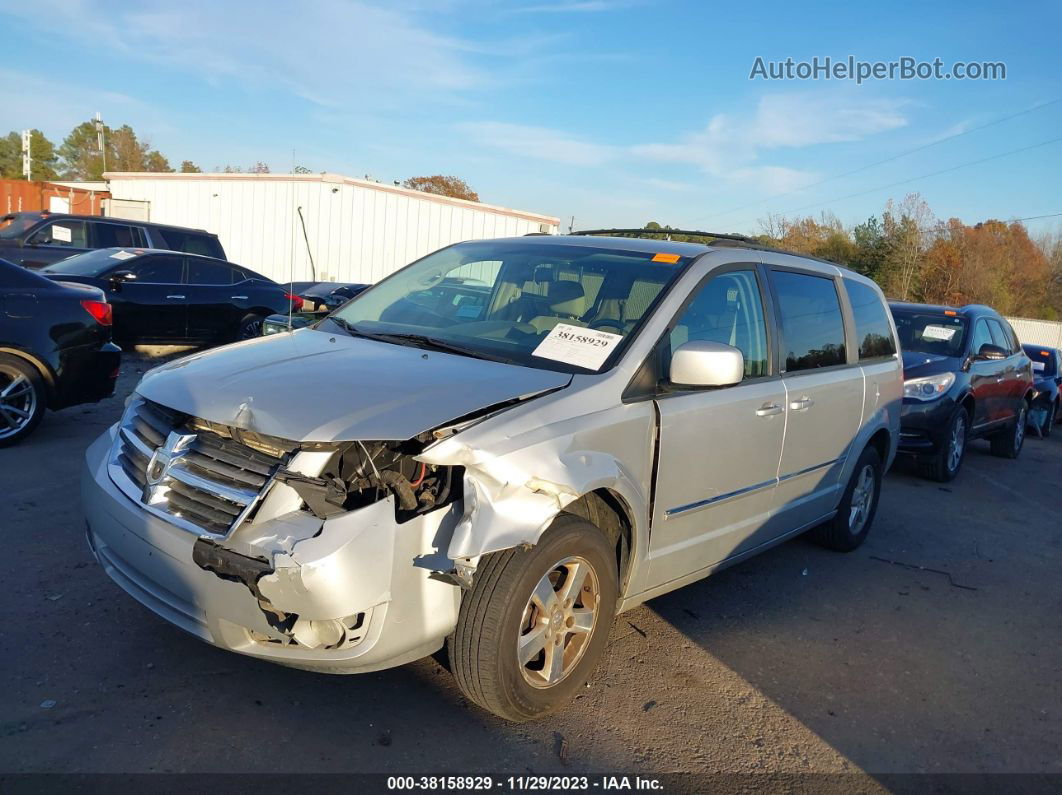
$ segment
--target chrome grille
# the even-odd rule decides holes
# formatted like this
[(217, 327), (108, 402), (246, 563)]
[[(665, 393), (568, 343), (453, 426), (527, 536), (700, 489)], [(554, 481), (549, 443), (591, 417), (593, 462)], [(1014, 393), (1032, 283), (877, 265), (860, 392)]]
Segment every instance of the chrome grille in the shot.
[(255, 441), (245, 440), (239, 430), (204, 422), (137, 396), (132, 401), (120, 424), (111, 468), (112, 478), (126, 494), (150, 510), (187, 529), (225, 536), (254, 507), (275, 472), (295, 449), (272, 438), (268, 444), (256, 443), (260, 437), (247, 433)]

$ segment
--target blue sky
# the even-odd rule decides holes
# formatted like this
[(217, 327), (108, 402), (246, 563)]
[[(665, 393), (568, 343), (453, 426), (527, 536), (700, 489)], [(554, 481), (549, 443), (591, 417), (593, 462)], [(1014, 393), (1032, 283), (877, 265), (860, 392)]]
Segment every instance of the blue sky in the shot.
[[(1062, 137), (1062, 101), (977, 131), (980, 126), (1062, 97), (1058, 33), (1062, 26), (1062, 7), (1057, 2), (997, 3), (725, 3), (633, 0), (583, 0), (319, 2), (36, 0), (32, 3), (0, 2), (6, 52), (0, 68), (0, 131), (37, 126), (57, 142), (73, 125), (99, 111), (113, 127), (127, 122), (176, 163), (189, 158), (204, 168), (265, 160), (275, 172), (301, 166), (388, 181), (423, 174), (455, 174), (466, 179), (487, 202), (556, 215), (577, 228), (640, 225), (647, 221), (719, 231), (758, 232), (767, 213), (812, 214), (830, 210), (848, 224), (880, 212), (886, 200), (919, 191), (939, 217), (967, 221), (1062, 213), (1062, 140), (888, 189), (881, 187)], [(1007, 80), (750, 81), (754, 61), (852, 56), (865, 61), (884, 60), (1003, 61)], [(828, 179), (967, 130), (975, 131), (840, 179)], [(1062, 217), (1028, 223), (1033, 232), (1061, 228)]]

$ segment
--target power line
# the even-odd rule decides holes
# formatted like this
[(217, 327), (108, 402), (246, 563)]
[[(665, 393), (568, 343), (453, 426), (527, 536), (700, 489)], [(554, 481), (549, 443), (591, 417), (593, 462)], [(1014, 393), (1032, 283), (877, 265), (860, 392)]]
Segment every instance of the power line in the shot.
[(1062, 213), (1052, 213), (1054, 214), (1049, 214), (1026, 217), (1023, 218), (1011, 219), (1015, 222), (1022, 221), (1035, 220), (1047, 218), (1056, 217), (1062, 216)]
[(1060, 97), (984, 124), (917, 147), (844, 173), (834, 175), (813, 183), (785, 192), (777, 194), (734, 208), (697, 219), (702, 220), (724, 215), (808, 190), (834, 180), (844, 178), (938, 145), (1024, 115), (1062, 101)]
[(803, 206), (782, 214), (783, 215), (795, 214), (804, 210), (835, 202), (858, 197), (871, 193), (911, 183), (923, 179), (955, 171), (964, 168), (1030, 150), (1062, 141), (1062, 137), (1057, 137), (1042, 142), (997, 154), (944, 169), (862, 191)]

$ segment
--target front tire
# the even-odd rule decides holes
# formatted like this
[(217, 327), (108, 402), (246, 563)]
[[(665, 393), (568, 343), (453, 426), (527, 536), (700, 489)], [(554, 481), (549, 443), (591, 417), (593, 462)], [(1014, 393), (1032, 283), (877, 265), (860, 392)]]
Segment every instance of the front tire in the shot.
[(15, 444), (31, 433), (41, 421), (47, 404), (47, 390), (39, 371), (23, 359), (7, 354), (0, 354), (0, 448)]
[(1023, 400), (1020, 405), (1017, 416), (1012, 426), (990, 438), (991, 453), (996, 456), (1012, 459), (1016, 459), (1020, 454), (1025, 438), (1026, 427), (1028, 412), (1028, 404)]
[(237, 332), (236, 339), (241, 340), (251, 339), (262, 335), (263, 326), (265, 315), (251, 313), (244, 317), (241, 321)]
[(810, 536), (816, 543), (833, 550), (846, 552), (855, 550), (865, 541), (874, 519), (880, 495), (882, 476), (882, 462), (876, 449), (868, 445), (861, 454), (855, 466), (834, 518), (812, 530)]
[(449, 658), (459, 687), (466, 696), (481, 707), (509, 721), (521, 722), (545, 716), (561, 708), (582, 689), (604, 653), (618, 598), (618, 579), (615, 552), (600, 529), (579, 517), (565, 513), (558, 516), (535, 546), (509, 549), (485, 556), (477, 569), (473, 588), (464, 596), (455, 633), (448, 641)]
[(941, 483), (951, 482), (957, 476), (965, 456), (969, 430), (969, 415), (965, 408), (960, 406), (953, 415), (950, 421), (940, 451), (920, 461), (922, 473), (928, 478)]

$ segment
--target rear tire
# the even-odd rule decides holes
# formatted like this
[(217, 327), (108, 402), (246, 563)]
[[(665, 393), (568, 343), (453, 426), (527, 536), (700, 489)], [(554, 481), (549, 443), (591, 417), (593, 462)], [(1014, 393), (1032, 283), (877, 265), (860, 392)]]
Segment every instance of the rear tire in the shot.
[(6, 447), (17, 443), (31, 433), (40, 422), (46, 409), (47, 389), (39, 371), (33, 365), (18, 357), (7, 354), (0, 354), (0, 447)]
[(251, 339), (262, 335), (263, 322), (266, 316), (252, 313), (245, 316), (240, 322), (236, 337), (237, 340), (242, 340)]
[(868, 445), (859, 457), (838, 507), (835, 518), (811, 530), (810, 536), (816, 543), (833, 550), (846, 552), (854, 550), (865, 541), (874, 519), (880, 495), (882, 476), (882, 462), (876, 449)]
[(1012, 459), (1016, 459), (1020, 453), (1025, 439), (1028, 410), (1028, 403), (1023, 400), (1020, 405), (1018, 415), (1013, 423), (990, 439), (991, 453), (996, 456)]
[(957, 475), (964, 461), (969, 431), (969, 415), (965, 408), (960, 405), (953, 415), (950, 421), (940, 450), (931, 456), (927, 456), (919, 460), (920, 470), (924, 476), (932, 480), (943, 483), (952, 481)]
[(448, 640), (449, 659), (458, 685), (469, 700), (506, 720), (521, 722), (545, 716), (565, 706), (584, 686), (604, 653), (618, 598), (618, 578), (615, 552), (600, 529), (579, 517), (560, 513), (535, 546), (513, 548), (484, 556), (476, 572), (473, 589), (464, 595), (455, 632)]

